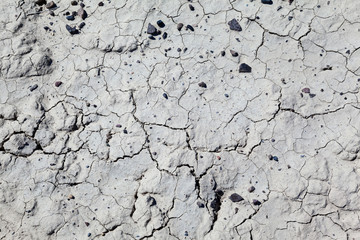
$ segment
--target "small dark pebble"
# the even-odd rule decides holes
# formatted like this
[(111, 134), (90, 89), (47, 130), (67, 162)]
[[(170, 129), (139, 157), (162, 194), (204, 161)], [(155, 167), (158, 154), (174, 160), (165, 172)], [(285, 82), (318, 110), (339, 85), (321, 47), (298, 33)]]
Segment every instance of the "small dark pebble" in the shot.
[(261, 205), (261, 202), (255, 199), (253, 199), (253, 203), (256, 207), (257, 206)]
[(313, 98), (317, 95), (315, 94), (311, 94), (310, 92), (309, 97), (311, 98)]
[(278, 161), (278, 157), (277, 156), (273, 156), (272, 159), (272, 160), (277, 161)]
[(232, 20), (228, 22), (228, 26), (229, 25), (231, 30), (237, 31), (241, 32), (239, 31), (242, 31), (242, 29), (238, 21), (234, 18), (233, 20), (232, 18)]
[(51, 9), (56, 7), (56, 4), (52, 1), (48, 3), (47, 2), (46, 7), (47, 9)]
[(248, 188), (248, 191), (251, 193), (255, 191), (255, 187), (254, 186), (250, 186), (252, 187)]
[(168, 35), (165, 31), (162, 36), (164, 40), (165, 39), (166, 39)]
[(198, 207), (200, 208), (204, 208), (205, 206), (203, 203), (199, 202), (197, 202)]
[(224, 94), (224, 95), (227, 99), (229, 96), (228, 94)]
[(177, 30), (180, 31), (181, 31), (184, 25), (183, 23), (178, 23), (177, 26)]
[(89, 222), (85, 222), (85, 225), (88, 226), (91, 224)]
[(189, 7), (191, 11), (194, 11), (195, 9), (193, 5), (191, 4), (189, 4)]
[(99, 6), (104, 6), (104, 3), (103, 2), (99, 2), (98, 5)]
[(70, 12), (68, 10), (67, 13), (66, 11), (64, 15), (68, 16), (69, 14), (70, 16)]
[(271, 5), (273, 4), (273, 1), (271, 0), (261, 0), (261, 3)]
[(115, 125), (117, 128), (121, 128), (123, 126), (121, 124), (117, 124)]
[(231, 55), (234, 57), (238, 57), (239, 56), (238, 52), (234, 51), (235, 50), (230, 50)]
[(154, 40), (155, 40), (157, 39), (153, 36), (149, 36), (149, 39)]
[(86, 25), (85, 22), (81, 22), (79, 25), (79, 29), (81, 29)]
[(302, 91), (304, 93), (310, 93), (310, 89), (308, 88), (303, 88)]
[(52, 11), (50, 11), (49, 14), (51, 16), (55, 16), (55, 13)]
[(188, 236), (188, 232), (186, 230), (184, 234), (186, 236)]
[(237, 193), (233, 193), (229, 198), (232, 202), (239, 202), (245, 199), (242, 198), (244, 197), (242, 197), (238, 194)]
[(66, 17), (67, 20), (71, 21), (75, 20), (75, 17), (71, 15)]
[(125, 128), (123, 131), (124, 134), (128, 134), (128, 132)]
[(89, 234), (86, 236), (90, 237), (91, 235), (91, 233), (87, 233)]
[(350, 54), (350, 50), (347, 50), (346, 53), (349, 54)]
[(206, 83), (202, 82), (201, 81), (198, 85), (198, 86), (203, 88), (207, 88), (207, 87)]
[(147, 31), (148, 34), (155, 35), (157, 33), (157, 29), (151, 24), (149, 22), (148, 26)]
[(83, 9), (85, 6), (85, 4), (81, 2), (80, 5)]
[(186, 29), (190, 29), (188, 30), (194, 31), (194, 29), (191, 25), (187, 25), (186, 28)]
[(75, 6), (79, 4), (78, 3), (77, 1), (71, 1), (71, 5)]
[(161, 28), (165, 27), (165, 25), (163, 21), (162, 20), (158, 20), (157, 23), (157, 25)]
[(289, 16), (288, 19), (290, 22), (293, 18), (293, 16)]
[(166, 99), (168, 99), (168, 95), (165, 93), (163, 93), (163, 97)]
[(51, 29), (47, 26), (45, 26), (44, 29), (45, 30), (47, 31)]
[(241, 65), (240, 63), (239, 72), (242, 73), (250, 73), (252, 70), (252, 68), (248, 65), (244, 63), (242, 63)]
[(68, 25), (66, 25), (66, 27), (67, 31), (72, 35), (80, 33), (79, 32), (76, 28), (77, 27), (72, 27)]
[(270, 154), (269, 156), (268, 154), (268, 159), (271, 160), (273, 160), (273, 156)]
[(55, 84), (56, 87), (58, 87), (63, 84), (62, 83), (61, 81), (56, 81)]
[(38, 87), (38, 85), (36, 84), (32, 86), (31, 85), (30, 90), (31, 92), (37, 89)]
[(225, 56), (225, 51), (221, 51), (221, 56)]

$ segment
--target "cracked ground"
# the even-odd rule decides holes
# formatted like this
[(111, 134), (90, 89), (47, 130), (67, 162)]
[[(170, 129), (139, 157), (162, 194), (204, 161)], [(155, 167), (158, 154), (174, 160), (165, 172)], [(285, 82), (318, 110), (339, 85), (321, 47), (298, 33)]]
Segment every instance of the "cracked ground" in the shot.
[(191, 1), (181, 0), (73, 0), (1, 0), (0, 8), (0, 239), (231, 239), (360, 239), (360, 91), (360, 0), (195, 0)]

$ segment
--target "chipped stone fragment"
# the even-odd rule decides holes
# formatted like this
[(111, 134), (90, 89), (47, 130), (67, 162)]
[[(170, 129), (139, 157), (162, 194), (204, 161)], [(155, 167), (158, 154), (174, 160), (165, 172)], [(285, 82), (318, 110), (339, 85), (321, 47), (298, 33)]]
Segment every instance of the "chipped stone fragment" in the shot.
[(181, 31), (184, 25), (183, 23), (178, 23), (177, 26), (177, 30), (180, 31)]
[(74, 19), (76, 18), (72, 15), (68, 16), (65, 18), (70, 21), (76, 20)]
[(71, 0), (71, 5), (74, 6), (78, 5), (78, 2), (74, 0), (72, 2)]
[(255, 191), (255, 187), (253, 186), (252, 186), (248, 188), (248, 192), (252, 193), (253, 192)]
[(79, 29), (81, 29), (86, 25), (85, 22), (81, 22), (79, 25)]
[(233, 202), (239, 202), (245, 199), (239, 195), (240, 194), (234, 193), (230, 195), (229, 199)]
[(99, 2), (98, 5), (99, 6), (104, 6), (104, 3), (103, 2)]
[(234, 57), (238, 57), (239, 56), (238, 52), (234, 51), (235, 50), (230, 50), (231, 55)]
[(163, 97), (166, 99), (168, 99), (168, 95), (165, 93), (163, 93)]
[(80, 16), (84, 21), (86, 19), (88, 15), (87, 14), (86, 10), (85, 10), (82, 8), (81, 8), (77, 11), (77, 15)]
[(155, 35), (157, 32), (157, 30), (155, 26), (153, 26), (150, 22), (148, 25), (147, 32), (148, 34)]
[(55, 84), (56, 87), (60, 87), (62, 84), (62, 82), (60, 81), (56, 81)]
[(191, 25), (187, 25), (186, 28), (188, 30), (194, 31), (194, 29)]
[(198, 87), (206, 88), (207, 88), (207, 87), (206, 83), (202, 82), (201, 81), (198, 85), (200, 86)]
[(228, 26), (229, 25), (231, 30), (238, 31), (238, 32), (242, 31), (242, 29), (238, 21), (234, 18), (233, 20), (232, 18), (232, 20), (228, 22)]
[(250, 73), (252, 70), (252, 68), (248, 65), (244, 63), (242, 63), (241, 65), (240, 63), (239, 72), (242, 73)]
[(46, 7), (47, 9), (51, 9), (56, 7), (56, 5), (54, 1), (52, 1), (48, 3), (47, 2)]
[(165, 40), (166, 39), (168, 35), (167, 32), (164, 32), (162, 36), (163, 39)]
[(191, 4), (189, 4), (189, 7), (191, 11), (194, 11), (195, 9), (193, 5)]
[(38, 84), (36, 84), (34, 85), (29, 88), (31, 92), (37, 89), (38, 88)]
[(310, 88), (303, 88), (302, 91), (304, 93), (310, 93)]

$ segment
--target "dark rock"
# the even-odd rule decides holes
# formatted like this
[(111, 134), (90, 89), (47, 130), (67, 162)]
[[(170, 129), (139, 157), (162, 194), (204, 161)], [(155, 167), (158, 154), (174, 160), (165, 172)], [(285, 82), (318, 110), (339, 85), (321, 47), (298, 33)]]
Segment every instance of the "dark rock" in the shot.
[(81, 29), (86, 25), (85, 22), (81, 22), (79, 25), (79, 29)]
[(186, 29), (190, 29), (188, 30), (194, 31), (194, 29), (191, 25), (187, 25), (186, 28)]
[(68, 25), (66, 25), (66, 27), (67, 31), (72, 35), (80, 33), (79, 32), (76, 28), (77, 27), (72, 27)]
[(39, 0), (35, 1), (36, 4), (42, 6), (40, 5), (45, 5), (46, 4), (46, 0)]
[(75, 6), (79, 4), (78, 3), (77, 1), (71, 1), (71, 5)]
[(221, 56), (225, 56), (226, 52), (225, 54), (225, 51), (221, 51)]
[(166, 39), (168, 35), (165, 31), (162, 36), (164, 40), (165, 39)]
[(180, 31), (181, 31), (184, 25), (183, 23), (178, 23), (177, 26), (177, 30)]
[(244, 200), (239, 194), (235, 193), (234, 193), (228, 198), (233, 202), (239, 202), (243, 200)]
[(88, 16), (88, 15), (86, 11), (82, 8), (81, 8), (77, 11), (77, 15), (80, 16), (84, 21)]
[(156, 198), (154, 198), (150, 196), (147, 198), (147, 202), (151, 208), (151, 206), (155, 206), (157, 203), (155, 199)]
[(207, 88), (207, 87), (206, 83), (202, 82), (201, 81), (198, 85), (198, 86), (203, 88)]
[(310, 93), (310, 89), (308, 88), (303, 88), (302, 91), (304, 93)]
[(168, 95), (165, 93), (163, 93), (163, 97), (166, 99), (168, 99)]
[(256, 207), (257, 206), (261, 205), (261, 202), (255, 199), (253, 199), (253, 203)]
[(47, 31), (51, 29), (47, 26), (45, 26), (44, 29), (45, 30)]
[(255, 187), (254, 186), (250, 186), (252, 187), (248, 188), (248, 191), (251, 193), (255, 191)]
[(215, 212), (218, 212), (219, 211), (221, 206), (221, 202), (219, 198), (216, 198), (211, 202), (210, 207), (214, 209)]
[(75, 20), (75, 17), (71, 15), (66, 17), (67, 20), (71, 21)]
[(80, 7), (84, 8), (85, 6), (85, 4), (81, 2), (80, 5)]
[(104, 3), (103, 2), (99, 2), (98, 5), (99, 6), (104, 6)]
[(157, 29), (151, 24), (149, 22), (148, 26), (147, 31), (148, 34), (155, 35), (157, 33)]
[(269, 156), (268, 154), (268, 159), (271, 160), (273, 160), (273, 156), (270, 154)]
[(261, 3), (271, 5), (273, 4), (273, 1), (271, 0), (261, 0)]
[(289, 0), (289, 5), (291, 5), (294, 0)]
[(189, 7), (191, 11), (194, 11), (195, 9), (193, 5), (189, 4)]
[(31, 92), (37, 89), (38, 87), (38, 85), (36, 84), (32, 86), (31, 85), (30, 90)]
[(156, 40), (154, 36), (149, 36), (149, 39), (154, 40)]
[(158, 20), (157, 23), (157, 25), (161, 28), (165, 27), (165, 25), (163, 21), (162, 20)]
[(236, 51), (232, 50), (230, 50), (231, 55), (234, 57), (238, 57), (239, 55)]
[(277, 156), (273, 156), (273, 158), (271, 158), (275, 161), (278, 161), (278, 157)]
[(55, 84), (56, 87), (58, 87), (62, 85), (62, 82), (60, 81), (56, 81)]
[(53, 11), (49, 11), (49, 15), (51, 16), (55, 16), (55, 13)]
[(200, 208), (204, 208), (205, 206), (203, 203), (199, 202), (197, 202), (198, 207)]
[(228, 26), (229, 25), (231, 30), (237, 31), (241, 32), (239, 31), (242, 31), (242, 29), (238, 21), (234, 18), (233, 20), (232, 18), (232, 20), (228, 22)]
[(47, 9), (51, 9), (56, 7), (56, 4), (52, 1), (48, 3), (47, 2), (46, 7)]
[(311, 94), (310, 92), (309, 97), (311, 98), (313, 98), (317, 95), (315, 94)]
[(89, 222), (85, 222), (85, 224), (87, 227), (91, 224)]
[(239, 72), (242, 73), (250, 73), (252, 70), (252, 68), (248, 65), (244, 63), (242, 63), (241, 65), (240, 63)]

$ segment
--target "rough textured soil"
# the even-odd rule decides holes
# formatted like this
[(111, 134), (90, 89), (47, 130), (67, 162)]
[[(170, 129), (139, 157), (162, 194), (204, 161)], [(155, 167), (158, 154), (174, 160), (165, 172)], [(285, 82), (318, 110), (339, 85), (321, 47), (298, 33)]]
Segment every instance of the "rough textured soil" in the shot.
[(212, 239), (217, 240), (240, 239), (360, 239), (360, 103), (360, 1), (354, 0), (140, 0), (85, 0), (81, 1), (61, 0), (0, 0), (0, 239)]

